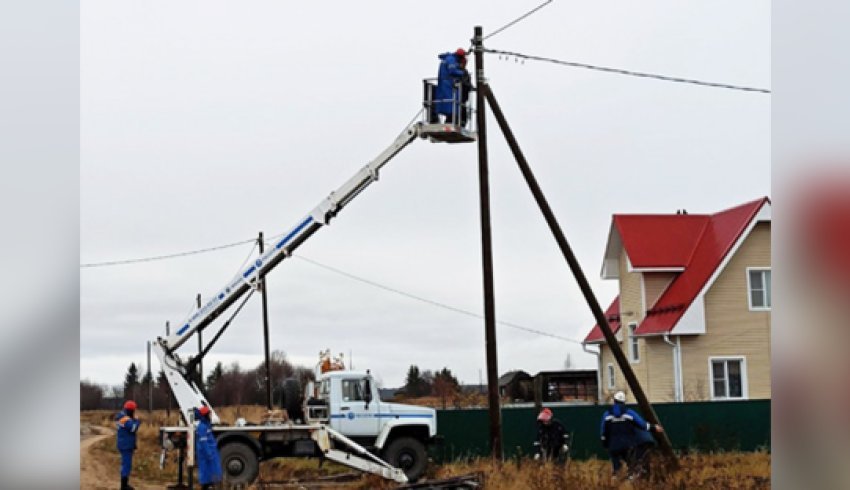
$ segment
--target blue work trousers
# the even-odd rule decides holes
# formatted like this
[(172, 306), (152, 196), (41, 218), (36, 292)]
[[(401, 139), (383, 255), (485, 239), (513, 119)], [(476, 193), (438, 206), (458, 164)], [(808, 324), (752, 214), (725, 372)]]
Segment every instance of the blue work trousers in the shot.
[(131, 471), (132, 465), (133, 450), (120, 450), (121, 460), (121, 478), (129, 477)]

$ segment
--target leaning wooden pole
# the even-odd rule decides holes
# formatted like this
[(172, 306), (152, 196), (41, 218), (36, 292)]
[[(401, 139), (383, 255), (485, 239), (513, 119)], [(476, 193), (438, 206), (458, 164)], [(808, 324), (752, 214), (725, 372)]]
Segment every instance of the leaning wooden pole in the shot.
[[(491, 89), (487, 83), (478, 84), (478, 90), (486, 99), (533, 195), (546, 221), (592, 312), (631, 390), (648, 422), (659, 425), (658, 418), (609, 326), (607, 319), (563, 233), (513, 133)], [(668, 464), (671, 469), (678, 469), (678, 461), (666, 432), (654, 434), (668, 460)]]

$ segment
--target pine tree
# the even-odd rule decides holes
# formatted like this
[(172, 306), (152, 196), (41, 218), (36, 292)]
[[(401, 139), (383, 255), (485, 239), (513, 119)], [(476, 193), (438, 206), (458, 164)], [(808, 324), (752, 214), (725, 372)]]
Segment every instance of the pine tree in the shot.
[(408, 371), (404, 388), (405, 394), (410, 397), (414, 397), (423, 396), (422, 387), (423, 381), (418, 366), (414, 365), (411, 365)]
[(223, 375), (223, 367), (221, 362), (219, 360), (212, 371), (211, 371), (207, 377), (206, 382), (207, 391), (211, 392), (215, 389), (215, 385), (219, 379), (220, 380)]
[(139, 380), (139, 376), (138, 369), (135, 363), (131, 363), (125, 376), (124, 387), (124, 398), (135, 400), (138, 394)]

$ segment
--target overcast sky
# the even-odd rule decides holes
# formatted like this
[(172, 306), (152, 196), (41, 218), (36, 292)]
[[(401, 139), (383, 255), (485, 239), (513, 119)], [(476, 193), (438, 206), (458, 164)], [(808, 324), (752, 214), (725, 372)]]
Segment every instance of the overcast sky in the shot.
[[(490, 32), (537, 5), (539, 1), (323, 2), (120, 2), (85, 0), (81, 16), (81, 263), (137, 258), (199, 249), (288, 231), (318, 203), (389, 145), (421, 106), (421, 78), (436, 76), (438, 53), (468, 46), (475, 24)], [(493, 89), (603, 308), (614, 298), (618, 284), (598, 277), (612, 213), (713, 212), (770, 194), (770, 96), (609, 74), (531, 61), (523, 63), (487, 55), (485, 68)], [(395, 289), (469, 311), (483, 313), (476, 145), (432, 144), (419, 139), (397, 156), (370, 187), (295, 254)], [(487, 47), (593, 64), (770, 89), (770, 2), (574, 2), (557, 0), (524, 21), (486, 41)], [(465, 383), (476, 383), (485, 370), (484, 321), (380, 289), (295, 258), (283, 262), (268, 278), (271, 345), (299, 363), (312, 366), (320, 349), (353, 354), (354, 367), (374, 371), (386, 386), (399, 386), (410, 364), (426, 369), (450, 368)], [(177, 259), (81, 270), (80, 376), (99, 383), (120, 384), (130, 362), (145, 363), (145, 342), (163, 334), (166, 320), (177, 325), (192, 309), (197, 292), (208, 299), (240, 269), (252, 248), (244, 246)], [(494, 122), (488, 121), (497, 319), (581, 341), (594, 321)], [(575, 367), (595, 367), (595, 359), (575, 344), (499, 325), (499, 371), (561, 369), (569, 354)], [(256, 296), (226, 332), (204, 364), (237, 362), (251, 368), (262, 360), (261, 304)], [(179, 351), (190, 355), (197, 345), (193, 340)]]

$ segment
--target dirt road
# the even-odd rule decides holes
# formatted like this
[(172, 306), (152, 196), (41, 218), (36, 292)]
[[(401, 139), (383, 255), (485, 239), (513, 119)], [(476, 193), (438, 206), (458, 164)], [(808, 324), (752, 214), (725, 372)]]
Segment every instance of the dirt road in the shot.
[[(114, 433), (108, 429), (89, 425), (85, 430), (81, 430), (80, 453), (80, 490), (109, 490), (120, 489), (120, 478), (119, 469), (100, 460), (92, 454), (92, 448), (98, 443), (106, 439), (114, 438)], [(161, 486), (145, 484), (131, 477), (131, 483), (137, 490), (150, 490), (162, 488)]]

